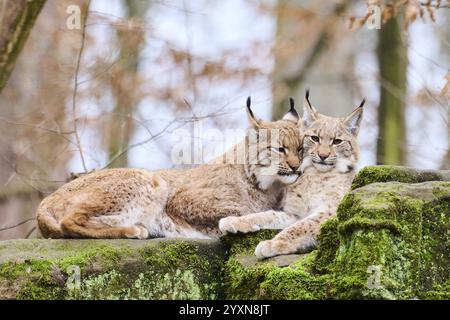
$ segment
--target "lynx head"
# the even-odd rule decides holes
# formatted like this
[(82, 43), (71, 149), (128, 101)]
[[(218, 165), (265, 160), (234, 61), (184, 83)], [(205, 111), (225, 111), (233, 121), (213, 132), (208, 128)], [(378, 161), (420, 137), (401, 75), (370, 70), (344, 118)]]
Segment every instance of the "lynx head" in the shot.
[(326, 172), (336, 168), (339, 173), (346, 173), (354, 170), (356, 166), (359, 156), (359, 150), (357, 141), (357, 137), (363, 113), (364, 99), (359, 106), (347, 116), (343, 118), (328, 117), (317, 112), (309, 100), (309, 91), (307, 91), (304, 106), (303, 124), (304, 128), (302, 171), (311, 166), (322, 172)]
[(247, 173), (255, 177), (261, 189), (266, 189), (276, 182), (286, 185), (295, 182), (300, 175), (301, 155), (301, 140), (299, 126), (301, 122), (294, 105), (294, 100), (290, 98), (290, 108), (286, 115), (280, 120), (272, 122), (260, 120), (256, 118), (251, 109), (251, 102), (250, 97), (247, 100), (247, 112), (250, 124), (251, 125), (246, 137), (247, 153)]

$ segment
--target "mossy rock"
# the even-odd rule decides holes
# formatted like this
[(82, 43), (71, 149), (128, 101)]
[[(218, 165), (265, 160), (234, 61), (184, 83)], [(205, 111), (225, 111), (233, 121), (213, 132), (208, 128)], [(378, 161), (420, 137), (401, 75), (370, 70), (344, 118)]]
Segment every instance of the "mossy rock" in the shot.
[(224, 293), (226, 299), (248, 299), (252, 300), (259, 299), (323, 299), (327, 296), (325, 292), (327, 287), (324, 282), (329, 276), (317, 277), (311, 274), (316, 253), (288, 255), (275, 257), (259, 261), (254, 255), (254, 250), (257, 244), (261, 241), (273, 238), (280, 230), (264, 230), (251, 234), (244, 234), (228, 235), (222, 239), (229, 246), (229, 257), (225, 265), (224, 284)]
[(444, 296), (449, 296), (450, 292), (442, 292), (442, 288), (449, 281), (450, 259), (450, 182), (431, 181), (417, 184), (408, 184), (395, 182), (385, 183), (374, 183), (352, 191), (342, 201), (338, 210), (338, 222), (339, 247), (331, 267), (333, 273), (343, 278), (353, 278), (355, 282), (356, 294), (358, 298), (383, 298), (402, 299), (423, 298), (433, 291), (439, 291)]
[(338, 210), (338, 217), (327, 221), (321, 228), (318, 248), (311, 253), (294, 256), (292, 263), (282, 266), (273, 258), (262, 261), (250, 258), (255, 246), (261, 240), (270, 238), (275, 234), (269, 232), (261, 233), (251, 236), (238, 236), (230, 241), (232, 253), (225, 265), (225, 296), (230, 299), (428, 299), (448, 299), (450, 295), (449, 285), (450, 255), (449, 249), (450, 213), (450, 182), (440, 182), (435, 181), (413, 184), (393, 182), (385, 183), (373, 183), (350, 192), (343, 200)]
[(378, 166), (367, 166), (360, 170), (354, 179), (352, 185), (352, 189), (360, 188), (369, 184), (379, 182), (390, 182), (415, 183), (419, 183), (429, 181), (450, 181), (450, 170), (423, 170), (401, 166), (380, 165)]
[(0, 241), (0, 298), (9, 299), (311, 299), (450, 299), (450, 183), (446, 171), (431, 172), (399, 167), (365, 167), (355, 179), (354, 189), (345, 196), (338, 209), (337, 217), (329, 220), (322, 225), (317, 249), (310, 253), (277, 257), (261, 261), (254, 256), (254, 249), (259, 242), (274, 237), (278, 230), (266, 230), (251, 234), (226, 235), (221, 241), (211, 240), (156, 239), (152, 240), (15, 240)]
[(225, 248), (219, 241), (208, 240), (164, 240), (157, 239), (144, 241), (136, 240), (12, 240), (0, 242), (0, 298), (5, 299), (211, 299), (218, 298), (221, 292), (222, 276)]

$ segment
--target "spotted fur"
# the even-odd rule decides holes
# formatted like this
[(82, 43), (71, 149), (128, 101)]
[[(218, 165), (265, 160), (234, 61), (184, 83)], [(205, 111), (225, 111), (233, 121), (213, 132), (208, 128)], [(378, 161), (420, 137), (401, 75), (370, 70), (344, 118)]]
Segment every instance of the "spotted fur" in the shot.
[(329, 218), (334, 217), (339, 203), (351, 185), (359, 157), (359, 151), (357, 137), (362, 117), (364, 100), (351, 114), (344, 118), (329, 117), (318, 113), (310, 103), (307, 95), (304, 108), (304, 127), (302, 175), (298, 182), (289, 188), (283, 213), (295, 218), (295, 222), (276, 235), (274, 239), (261, 242), (254, 251), (259, 258), (264, 258), (282, 254), (310, 252), (317, 244), (317, 236), (320, 230), (320, 225)]
[(310, 103), (307, 95), (304, 108), (303, 123), (303, 161), (301, 167), (303, 172), (297, 183), (289, 187), (283, 211), (270, 210), (239, 217), (232, 217), (224, 218), (220, 223), (221, 231), (226, 232), (249, 232), (261, 229), (283, 229), (274, 239), (262, 242), (255, 248), (255, 253), (258, 258), (265, 258), (277, 255), (311, 251), (315, 246), (321, 223), (336, 215), (337, 206), (344, 195), (349, 189), (354, 176), (359, 154), (357, 137), (362, 116), (362, 107), (364, 102), (348, 116), (344, 118), (328, 117), (317, 112)]
[(282, 121), (268, 122), (256, 119), (250, 108), (250, 100), (247, 101), (247, 110), (251, 125), (244, 141), (214, 163), (205, 164), (191, 169), (179, 170), (175, 169), (151, 171), (139, 169), (114, 169), (104, 170), (85, 175), (64, 185), (41, 202), (37, 212), (38, 225), (43, 237), (60, 238), (121, 238), (174, 237), (213, 238), (220, 235), (218, 224), (220, 219), (229, 216), (239, 216), (267, 210), (280, 210), (284, 203), (287, 185), (294, 183), (299, 176), (301, 139), (298, 130), (298, 117), (291, 109)]

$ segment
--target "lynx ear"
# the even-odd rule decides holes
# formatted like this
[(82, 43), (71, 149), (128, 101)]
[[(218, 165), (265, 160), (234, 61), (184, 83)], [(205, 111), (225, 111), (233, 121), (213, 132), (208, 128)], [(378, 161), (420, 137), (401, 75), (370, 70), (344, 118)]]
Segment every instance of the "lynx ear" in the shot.
[(303, 109), (303, 124), (307, 127), (311, 125), (316, 119), (317, 121), (317, 114), (318, 114), (316, 110), (312, 105), (309, 100), (309, 90), (306, 91), (304, 106)]
[(299, 116), (298, 113), (295, 108), (295, 102), (293, 98), (289, 98), (290, 104), (290, 108), (287, 113), (283, 116), (282, 120), (285, 120), (293, 122), (297, 124), (299, 120)]
[(252, 110), (251, 109), (251, 99), (250, 95), (247, 99), (246, 103), (247, 115), (251, 126), (256, 129), (260, 128), (260, 124), (261, 120), (257, 119), (254, 115)]
[(353, 111), (344, 119), (344, 123), (347, 129), (352, 135), (357, 136), (358, 134), (362, 118), (363, 112), (363, 107), (365, 103), (365, 99), (363, 99), (359, 106)]

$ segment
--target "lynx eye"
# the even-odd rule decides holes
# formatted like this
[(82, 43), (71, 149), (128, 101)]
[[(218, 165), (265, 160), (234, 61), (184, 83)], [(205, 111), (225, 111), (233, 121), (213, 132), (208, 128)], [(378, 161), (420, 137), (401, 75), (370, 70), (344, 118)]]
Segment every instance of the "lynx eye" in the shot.
[(285, 148), (281, 147), (279, 149), (278, 147), (278, 152), (283, 153), (284, 153), (286, 152)]
[(342, 143), (343, 141), (340, 139), (333, 139), (332, 144), (334, 145), (338, 145)]
[(320, 140), (318, 136), (310, 136), (311, 140), (317, 143), (319, 143)]

